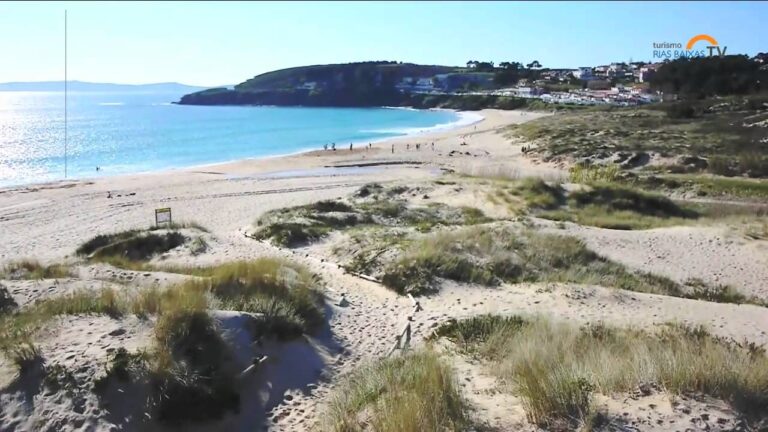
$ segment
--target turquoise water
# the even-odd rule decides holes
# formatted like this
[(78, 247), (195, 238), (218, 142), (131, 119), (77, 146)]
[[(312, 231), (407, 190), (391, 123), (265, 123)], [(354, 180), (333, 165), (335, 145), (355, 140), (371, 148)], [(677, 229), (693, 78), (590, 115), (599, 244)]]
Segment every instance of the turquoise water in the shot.
[[(178, 106), (170, 103), (182, 95), (163, 93), (70, 93), (68, 100), (68, 178), (88, 178), (209, 164), (247, 158), (287, 154), (322, 148), (323, 144), (335, 142), (338, 148), (348, 148), (350, 142), (365, 144), (370, 141), (469, 122), (473, 119), (451, 112), (379, 108), (367, 109), (342, 108)], [(62, 93), (30, 92), (0, 92), (0, 186), (7, 186), (64, 179), (64, 102)]]

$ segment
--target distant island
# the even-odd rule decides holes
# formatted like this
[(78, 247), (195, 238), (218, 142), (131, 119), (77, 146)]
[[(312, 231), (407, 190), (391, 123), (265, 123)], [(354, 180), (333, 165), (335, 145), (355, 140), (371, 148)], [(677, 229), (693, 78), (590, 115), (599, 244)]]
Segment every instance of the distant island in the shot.
[(765, 55), (761, 54), (752, 58), (744, 55), (682, 59), (657, 63), (639, 62), (620, 62), (592, 67), (566, 68), (545, 68), (536, 60), (526, 64), (515, 62), (469, 61), (463, 66), (422, 65), (392, 61), (376, 61), (296, 67), (263, 73), (230, 88), (211, 88), (184, 95), (177, 103), (184, 105), (258, 105), (352, 107), (407, 106), (417, 108), (448, 108), (461, 110), (530, 108), (535, 109), (549, 109), (588, 105), (634, 106), (657, 102), (671, 97), (698, 98), (728, 94), (748, 94), (762, 91), (766, 76)]
[[(193, 86), (172, 82), (163, 83), (141, 84), (128, 84), (100, 83), (77, 81), (67, 81), (67, 90), (75, 92), (154, 92), (185, 93), (201, 91), (208, 87)], [(14, 82), (0, 83), (0, 91), (44, 91), (49, 92), (64, 91), (64, 81), (41, 81), (37, 82)]]

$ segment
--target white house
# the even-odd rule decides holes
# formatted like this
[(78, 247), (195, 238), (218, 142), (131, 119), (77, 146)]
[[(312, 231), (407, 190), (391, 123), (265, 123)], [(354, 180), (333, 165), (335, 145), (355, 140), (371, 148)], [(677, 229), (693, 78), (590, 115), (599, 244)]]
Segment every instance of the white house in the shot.
[(575, 78), (583, 80), (588, 80), (592, 79), (593, 75), (592, 74), (592, 68), (590, 67), (579, 67), (579, 68), (575, 70), (572, 72)]

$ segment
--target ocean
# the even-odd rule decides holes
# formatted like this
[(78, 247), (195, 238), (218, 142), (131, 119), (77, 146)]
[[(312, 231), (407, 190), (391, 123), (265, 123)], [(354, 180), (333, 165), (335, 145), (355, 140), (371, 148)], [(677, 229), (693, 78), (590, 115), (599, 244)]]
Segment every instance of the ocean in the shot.
[[(338, 149), (348, 148), (351, 141), (359, 146), (386, 138), (429, 131), (474, 122), (478, 117), (447, 111), (428, 111), (392, 108), (324, 108), (225, 106), (183, 106), (173, 104), (182, 94), (159, 93), (88, 93), (69, 93), (68, 102), (67, 179), (80, 179), (194, 166), (251, 158), (289, 154), (322, 148), (323, 144), (336, 143)], [(64, 93), (40, 92), (0, 92), (0, 187), (52, 181), (64, 179)]]

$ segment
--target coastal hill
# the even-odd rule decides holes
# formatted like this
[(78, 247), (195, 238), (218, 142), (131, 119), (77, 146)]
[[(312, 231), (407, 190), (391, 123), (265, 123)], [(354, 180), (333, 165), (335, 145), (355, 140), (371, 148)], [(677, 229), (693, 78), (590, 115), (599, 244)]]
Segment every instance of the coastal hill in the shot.
[[(174, 82), (143, 84), (131, 84), (99, 83), (79, 81), (68, 81), (68, 90), (79, 92), (163, 92), (185, 93), (203, 90), (207, 87), (192, 86)], [(36, 82), (14, 82), (0, 83), (0, 91), (64, 91), (64, 81), (40, 81)]]
[(663, 94), (665, 100), (702, 98), (720, 96), (762, 93), (768, 70), (761, 57), (750, 58), (742, 55), (685, 59), (653, 64), (640, 62), (618, 63), (593, 68), (563, 69), (544, 68), (537, 60), (525, 65), (518, 62), (488, 62), (468, 61), (466, 66), (421, 65), (388, 61), (377, 61), (295, 67), (260, 74), (231, 88), (212, 88), (185, 95), (178, 103), (188, 105), (251, 105), (361, 107), (384, 106), (408, 106), (418, 108), (447, 108), (463, 110), (474, 110), (486, 108), (509, 109), (525, 108), (550, 110), (554, 106), (602, 105), (635, 106), (659, 101)]
[(404, 97), (398, 90), (398, 85), (406, 80), (415, 84), (420, 80), (431, 80), (436, 76), (446, 77), (460, 69), (456, 67), (433, 65), (421, 65), (388, 61), (372, 61), (353, 63), (304, 66), (273, 71), (258, 75), (237, 85), (233, 89), (219, 88), (210, 89), (186, 95), (180, 99), (179, 104), (198, 105), (276, 105), (287, 106), (294, 105), (317, 106), (368, 106), (401, 105)]

